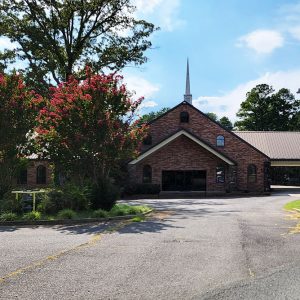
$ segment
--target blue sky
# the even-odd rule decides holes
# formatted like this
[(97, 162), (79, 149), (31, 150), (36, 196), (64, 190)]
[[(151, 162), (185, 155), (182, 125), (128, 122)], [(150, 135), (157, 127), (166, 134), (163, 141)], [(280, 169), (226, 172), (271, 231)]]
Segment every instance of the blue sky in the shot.
[[(241, 103), (245, 98), (246, 92), (258, 84), (265, 83), (272, 85), (276, 89), (287, 87), (294, 93), (300, 88), (300, 0), (225, 0), (133, 0), (137, 7), (136, 16), (147, 20), (162, 28), (152, 36), (153, 48), (146, 53), (150, 61), (138, 68), (126, 68), (123, 72), (125, 77), (125, 81), (130, 89), (135, 90), (137, 96), (146, 96), (141, 113), (145, 113), (165, 107), (173, 107), (183, 100), (185, 84), (186, 60), (189, 56), (190, 64), (191, 90), (193, 97), (193, 102), (196, 107), (205, 112), (214, 112), (220, 117), (226, 115), (233, 121)], [(7, 40), (0, 37), (0, 49), (6, 47), (11, 48), (15, 47)]]
[(221, 116), (226, 115), (233, 120), (241, 102), (245, 99), (246, 92), (259, 83), (266, 83), (271, 85), (276, 89), (284, 87), (289, 88), (294, 94), (300, 86), (300, 1), (274, 0), (253, 0), (249, 1), (233, 0), (135, 0), (138, 8), (137, 15), (148, 20), (161, 27), (161, 30), (155, 33), (152, 39), (154, 49), (148, 51), (149, 62), (139, 68), (128, 68), (124, 72), (129, 87), (136, 90), (137, 94), (146, 96), (143, 112), (147, 112), (165, 107), (171, 107), (183, 100), (185, 84), (186, 57), (189, 57), (190, 63), (191, 91), (193, 95), (194, 105), (204, 112), (214, 112)]

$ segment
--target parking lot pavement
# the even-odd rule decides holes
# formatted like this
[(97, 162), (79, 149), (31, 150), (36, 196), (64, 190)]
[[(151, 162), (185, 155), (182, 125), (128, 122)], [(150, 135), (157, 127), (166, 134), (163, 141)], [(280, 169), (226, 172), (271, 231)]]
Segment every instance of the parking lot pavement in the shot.
[(89, 241), (94, 233), (101, 232), (107, 228), (108, 223), (104, 223), (102, 224), (92, 224), (65, 226), (61, 225), (55, 226), (23, 226), (19, 227), (15, 226), (0, 226), (0, 278), (10, 273), (52, 255), (54, 255), (71, 248)]
[[(281, 206), (295, 198), (284, 196), (232, 198), (220, 199), (176, 199), (131, 201), (131, 203), (147, 203), (157, 208), (159, 213), (150, 217), (144, 222), (128, 224), (109, 234), (105, 234), (84, 248), (75, 246), (95, 237), (102, 225), (93, 227), (86, 225), (82, 227), (20, 229), (9, 232), (0, 232), (0, 240), (6, 235), (6, 241), (0, 250), (7, 255), (1, 255), (1, 271), (3, 261), (10, 270), (33, 261), (36, 257), (30, 253), (36, 251), (40, 257), (68, 247), (74, 250), (49, 260), (44, 264), (17, 274), (0, 283), (0, 299), (149, 299), (299, 299), (298, 289), (292, 288), (300, 286), (299, 270), (300, 266), (300, 235), (288, 235), (291, 226), (295, 225), (295, 221), (287, 220)], [(13, 257), (19, 258), (22, 250), (30, 240), (32, 247), (27, 252), (28, 257), (19, 259), (19, 263), (11, 267), (9, 260), (13, 263)], [(19, 249), (9, 256), (10, 248), (15, 246)]]

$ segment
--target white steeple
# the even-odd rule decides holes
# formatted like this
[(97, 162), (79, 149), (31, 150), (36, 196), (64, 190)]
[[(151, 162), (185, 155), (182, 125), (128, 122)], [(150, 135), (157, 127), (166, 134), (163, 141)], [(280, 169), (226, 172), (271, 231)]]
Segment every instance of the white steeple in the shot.
[(186, 88), (184, 96), (184, 101), (189, 102), (187, 103), (192, 104), (192, 94), (190, 92), (190, 84), (189, 67), (189, 61), (187, 58), (187, 63), (186, 80)]

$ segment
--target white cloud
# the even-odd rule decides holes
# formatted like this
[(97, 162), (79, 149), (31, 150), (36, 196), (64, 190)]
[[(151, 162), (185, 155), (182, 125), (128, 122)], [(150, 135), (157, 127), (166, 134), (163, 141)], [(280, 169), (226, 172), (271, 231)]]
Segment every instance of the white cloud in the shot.
[(137, 15), (148, 19), (152, 22), (161, 27), (161, 29), (167, 31), (171, 31), (184, 25), (186, 23), (178, 17), (180, 5), (181, 0), (135, 0), (134, 3), (137, 8)]
[(144, 101), (146, 102), (142, 102), (141, 106), (140, 104), (140, 109), (145, 108), (152, 108), (158, 106), (158, 103), (154, 101)]
[(254, 87), (259, 84), (268, 84), (272, 86), (276, 91), (281, 88), (288, 88), (293, 94), (297, 91), (300, 86), (300, 69), (297, 70), (288, 71), (284, 72), (282, 71), (271, 73), (266, 73), (258, 78), (239, 85), (232, 90), (227, 92), (220, 96), (201, 96), (194, 100), (193, 99), (193, 103), (196, 107), (205, 112), (214, 112), (220, 117), (224, 115), (228, 117), (232, 120), (236, 120), (236, 114), (240, 107), (241, 102), (246, 99), (246, 93), (250, 91)]
[(284, 43), (284, 39), (281, 33), (275, 30), (265, 30), (259, 29), (261, 30), (256, 30), (244, 36), (240, 37), (238, 41), (237, 46), (242, 47), (247, 47), (255, 51), (256, 53), (261, 54), (268, 54), (272, 52), (277, 48), (283, 47)]
[(15, 49), (17, 46), (17, 44), (16, 43), (12, 43), (8, 38), (4, 37), (0, 37), (0, 50), (8, 49), (11, 50)]
[(137, 76), (131, 75), (125, 75), (124, 80), (129, 90), (133, 91), (136, 93), (136, 97), (145, 97), (145, 99), (152, 97), (152, 95), (159, 91), (160, 87), (156, 84), (154, 84), (143, 78)]

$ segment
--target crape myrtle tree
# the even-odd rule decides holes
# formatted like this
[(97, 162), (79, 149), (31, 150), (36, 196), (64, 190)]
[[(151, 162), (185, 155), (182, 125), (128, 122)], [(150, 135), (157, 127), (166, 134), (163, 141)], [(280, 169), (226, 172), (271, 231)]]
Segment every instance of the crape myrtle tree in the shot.
[(42, 102), (42, 97), (27, 88), (23, 82), (22, 78), (18, 74), (6, 75), (1, 73), (0, 76), (0, 199), (2, 198), (3, 194), (10, 189), (17, 172), (21, 157), (26, 154), (25, 147), (28, 143), (28, 134), (33, 129), (38, 110)]
[(255, 87), (249, 92), (247, 93), (247, 97), (245, 101), (241, 103), (241, 106), (237, 114), (240, 120), (235, 123), (235, 126), (240, 130), (252, 130), (256, 131), (260, 130), (264, 131), (279, 130), (287, 131), (288, 130), (299, 130), (299, 124), (297, 120), (299, 115), (300, 110), (299, 108), (300, 103), (288, 89), (282, 88), (277, 92), (270, 86), (266, 84), (260, 84)]
[(44, 95), (48, 94), (48, 86), (54, 83), (58, 84), (67, 81), (71, 74), (78, 79), (85, 79), (84, 66), (89, 65), (94, 72), (98, 73), (106, 68), (112, 71), (117, 71), (128, 65), (139, 65), (144, 63), (147, 59), (144, 52), (151, 47), (150, 36), (156, 29), (152, 23), (134, 18), (135, 7), (131, 4), (132, 0), (22, 0), (1, 0), (0, 5), (0, 35), (8, 38), (18, 46), (13, 50), (6, 50), (0, 53), (0, 68), (5, 68), (14, 60), (23, 61), (27, 66), (21, 71), (25, 73), (27, 81), (38, 91)]
[(137, 152), (138, 147), (145, 136), (146, 127), (137, 125), (135, 113), (143, 98), (132, 100), (132, 94), (128, 92), (119, 75), (93, 75), (87, 70), (87, 79), (80, 81), (71, 77), (68, 82), (59, 84), (59, 86), (51, 88), (51, 99), (46, 101), (45, 107), (40, 110), (37, 120), (39, 126), (35, 129), (38, 134), (37, 141), (45, 157), (49, 156), (59, 171), (72, 178), (73, 182), (84, 184), (85, 179), (90, 179), (94, 187), (99, 187), (109, 180), (114, 169), (118, 167), (120, 162), (132, 158)]

